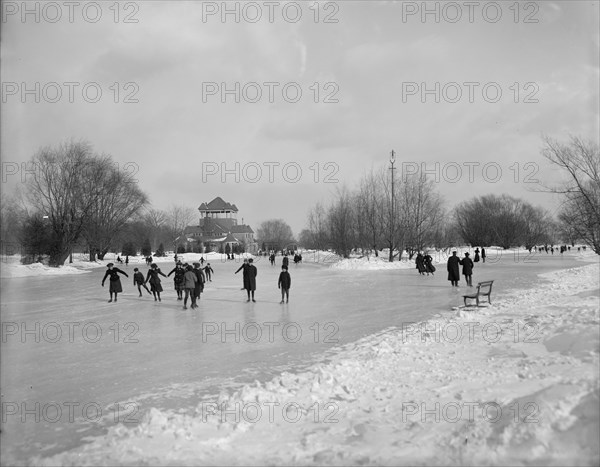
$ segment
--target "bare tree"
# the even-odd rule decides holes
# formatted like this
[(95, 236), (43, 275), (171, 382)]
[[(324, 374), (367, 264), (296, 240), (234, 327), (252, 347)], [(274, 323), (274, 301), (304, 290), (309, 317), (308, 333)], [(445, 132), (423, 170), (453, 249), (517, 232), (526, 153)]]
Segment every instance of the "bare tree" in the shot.
[(140, 189), (130, 173), (119, 171), (108, 156), (94, 158), (90, 163), (89, 170), (85, 179), (87, 187), (83, 195), (89, 208), (87, 212), (82, 234), (88, 245), (90, 261), (94, 261), (96, 253), (99, 260), (103, 258), (119, 234), (124, 228), (128, 220), (140, 211), (143, 206), (147, 204), (148, 198)]
[(592, 141), (587, 142), (578, 137), (572, 136), (568, 144), (563, 144), (546, 136), (544, 140), (545, 146), (542, 151), (544, 157), (567, 173), (569, 180), (560, 186), (550, 187), (544, 187), (555, 193), (563, 194), (564, 199), (559, 218), (562, 223), (571, 227), (576, 237), (591, 246), (596, 253), (600, 255), (600, 153), (598, 145)]
[(181, 205), (173, 205), (166, 211), (166, 223), (169, 234), (170, 240), (176, 251), (176, 242), (179, 237), (183, 236), (185, 229), (193, 220), (197, 213), (194, 209)]
[(312, 236), (314, 247), (319, 250), (326, 250), (328, 246), (329, 242), (327, 228), (327, 215), (325, 209), (321, 203), (317, 203), (308, 215), (308, 229)]
[(273, 249), (282, 250), (294, 243), (294, 239), (291, 227), (282, 219), (271, 219), (261, 223), (257, 230), (257, 235), (261, 242)]
[(329, 208), (327, 217), (328, 221), (329, 238), (335, 252), (347, 259), (352, 249), (356, 244), (356, 224), (355, 211), (353, 208), (352, 196), (345, 187), (337, 191), (337, 199)]

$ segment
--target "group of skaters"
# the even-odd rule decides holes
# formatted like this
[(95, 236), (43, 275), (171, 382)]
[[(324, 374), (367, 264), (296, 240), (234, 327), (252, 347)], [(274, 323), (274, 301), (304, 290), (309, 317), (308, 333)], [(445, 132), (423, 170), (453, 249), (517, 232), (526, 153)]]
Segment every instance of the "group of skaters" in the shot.
[[(553, 254), (555, 250), (560, 251), (561, 256), (564, 252), (571, 251), (571, 246), (567, 245), (556, 246), (552, 245), (548, 246), (547, 244), (542, 246), (534, 246), (528, 250), (531, 252), (532, 249), (540, 253), (545, 250), (546, 254), (550, 253)], [(581, 252), (581, 249), (586, 250), (586, 246), (585, 245), (581, 246), (577, 246), (577, 252)]]
[[(468, 286), (472, 288), (472, 276), (474, 263), (481, 261), (485, 264), (486, 255), (485, 248), (482, 247), (480, 251), (479, 247), (475, 249), (475, 258), (472, 260), (469, 253), (465, 251), (464, 258), (459, 258), (456, 251), (453, 251), (447, 262), (448, 279), (453, 287), (458, 287), (458, 282), (460, 278), (460, 266), (462, 266), (462, 273), (465, 277)], [(415, 262), (420, 275), (434, 275), (436, 268), (432, 263), (433, 259), (427, 251), (424, 256), (421, 252), (418, 252)]]
[[(173, 275), (174, 287), (177, 294), (177, 300), (183, 300), (183, 309), (187, 309), (188, 298), (190, 300), (192, 309), (197, 308), (200, 295), (204, 290), (204, 283), (211, 282), (214, 271), (208, 262), (203, 268), (203, 257), (199, 262), (195, 262), (191, 265), (177, 260), (175, 266), (166, 276), (155, 263), (151, 263), (146, 278), (138, 268), (134, 268), (133, 283), (138, 289), (139, 297), (143, 297), (142, 288), (154, 296), (155, 301), (161, 301), (161, 292), (163, 292), (160, 276), (167, 278)], [(243, 285), (242, 289), (247, 291), (247, 302), (256, 302), (254, 295), (256, 288), (256, 282), (257, 270), (252, 258), (245, 260), (235, 273), (243, 270)], [(117, 302), (117, 295), (123, 291), (119, 274), (129, 277), (126, 272), (116, 267), (112, 263), (108, 263), (106, 272), (102, 281), (103, 288), (108, 277), (110, 285), (109, 289), (110, 297), (109, 303)], [(288, 271), (289, 259), (286, 255), (283, 260), (282, 270), (278, 280), (278, 287), (281, 291), (282, 298), (280, 303), (289, 303), (289, 290), (291, 286), (291, 278)], [(150, 283), (150, 289), (146, 286)]]
[[(298, 265), (297, 264), (302, 262), (302, 255), (298, 253), (294, 253), (293, 258), (294, 264)], [(275, 265), (276, 256), (274, 252), (271, 252), (269, 256), (269, 261), (272, 267)], [(287, 267), (289, 267), (289, 258), (287, 254), (285, 254), (282, 260), (282, 264), (286, 266)]]

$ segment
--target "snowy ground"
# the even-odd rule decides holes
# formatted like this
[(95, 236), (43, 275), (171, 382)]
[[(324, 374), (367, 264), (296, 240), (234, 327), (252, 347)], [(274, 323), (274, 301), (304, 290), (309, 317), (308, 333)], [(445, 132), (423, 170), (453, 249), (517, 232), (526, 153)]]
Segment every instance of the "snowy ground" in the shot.
[[(271, 377), (237, 386), (217, 385), (217, 393), (206, 392), (194, 411), (184, 412), (158, 404), (144, 412), (142, 422), (133, 427), (121, 423), (109, 425), (105, 434), (88, 438), (88, 444), (27, 462), (44, 465), (267, 465), (340, 465), (597, 465), (600, 460), (598, 445), (599, 268), (596, 255), (578, 255), (593, 262), (587, 266), (564, 269), (571, 258), (547, 257), (543, 253), (536, 265), (514, 260), (476, 266), (475, 281), (494, 277), (498, 282), (491, 307), (459, 309), (460, 291), (450, 290), (444, 273), (427, 278), (410, 271), (344, 271), (313, 269), (309, 275), (302, 275), (315, 265), (293, 271), (292, 300), (309, 299), (298, 288), (307, 283), (321, 302), (290, 309), (290, 316), (308, 328), (312, 315), (303, 324), (299, 315), (312, 313), (350, 325), (342, 345), (329, 350), (307, 368), (294, 367)], [(437, 304), (431, 313), (403, 313), (402, 302), (408, 301), (408, 309), (422, 310), (415, 298)], [(325, 298), (333, 280), (343, 306), (338, 310)], [(223, 302), (217, 313), (228, 316), (224, 295), (229, 282), (213, 294)], [(227, 358), (240, 358), (252, 351), (242, 343)], [(393, 319), (394, 306), (377, 297), (392, 295), (399, 318)], [(170, 318), (161, 312), (159, 319), (169, 336)], [(265, 264), (259, 271), (259, 277), (277, 277)], [(388, 277), (401, 284), (401, 295), (389, 288)], [(277, 353), (286, 347), (261, 346), (266, 353)], [(238, 266), (215, 262), (217, 272)], [(268, 316), (257, 309), (254, 319), (260, 323)], [(353, 329), (374, 329), (362, 338)], [(379, 323), (366, 323), (381, 314), (386, 316)], [(157, 340), (154, 345), (164, 350), (169, 343)], [(535, 271), (553, 270), (536, 277)], [(256, 350), (259, 361), (268, 358)], [(355, 280), (362, 284), (356, 294)], [(395, 327), (384, 330), (386, 321)], [(7, 384), (3, 381), (3, 404)]]

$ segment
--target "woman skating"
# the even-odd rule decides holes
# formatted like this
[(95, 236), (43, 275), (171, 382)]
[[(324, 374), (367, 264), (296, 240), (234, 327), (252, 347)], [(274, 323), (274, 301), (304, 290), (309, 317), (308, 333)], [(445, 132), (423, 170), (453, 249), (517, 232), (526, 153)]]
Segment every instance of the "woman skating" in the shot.
[(158, 267), (156, 264), (152, 264), (150, 269), (148, 272), (145, 283), (150, 282), (151, 290), (154, 297), (155, 301), (161, 301), (160, 293), (163, 291), (159, 275), (162, 275), (163, 277), (167, 277)]
[(102, 281), (103, 288), (106, 278), (110, 276), (110, 289), (109, 287), (110, 298), (109, 303), (113, 302), (113, 292), (114, 294), (114, 301), (117, 302), (117, 294), (122, 292), (122, 287), (120, 279), (118, 274), (122, 274), (129, 277), (125, 272), (117, 268), (115, 268), (113, 263), (108, 263), (106, 268), (108, 268)]

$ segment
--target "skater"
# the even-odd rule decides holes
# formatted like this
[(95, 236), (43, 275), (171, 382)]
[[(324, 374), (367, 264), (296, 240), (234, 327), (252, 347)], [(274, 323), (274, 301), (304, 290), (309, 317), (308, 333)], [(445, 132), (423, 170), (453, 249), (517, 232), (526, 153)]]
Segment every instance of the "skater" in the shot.
[(448, 279), (451, 283), (454, 288), (454, 286), (458, 287), (458, 282), (460, 277), (459, 270), (460, 258), (458, 258), (456, 251), (453, 251), (451, 257), (449, 257), (447, 263)]
[(160, 293), (163, 291), (159, 275), (162, 275), (163, 277), (167, 277), (158, 267), (156, 264), (152, 264), (150, 270), (148, 271), (145, 283), (150, 282), (152, 294), (153, 294), (155, 301), (161, 301)]
[(145, 284), (143, 275), (139, 270), (138, 268), (134, 268), (133, 283), (134, 286), (137, 285), (139, 294), (139, 297), (142, 297), (141, 287), (145, 287), (144, 288), (150, 295), (151, 293), (150, 291)]
[(460, 263), (463, 267), (463, 269), (462, 273), (465, 277), (466, 282), (469, 287), (472, 287), (472, 271), (474, 266), (473, 262), (469, 257), (469, 253), (465, 251), (465, 256), (461, 261), (460, 259)]
[(181, 262), (178, 262), (175, 268), (168, 273), (167, 277), (174, 273), (174, 287), (177, 293), (177, 300), (183, 300), (183, 288), (184, 288), (183, 284), (185, 271)]
[(287, 255), (288, 254), (286, 254), (283, 259), (282, 261), (282, 265), (288, 267), (289, 267), (289, 259)]
[(291, 279), (290, 275), (286, 266), (282, 266), (282, 271), (279, 276), (278, 283), (278, 288), (281, 289), (281, 294), (282, 296), (280, 304), (284, 304), (284, 297), (285, 299), (285, 303), (289, 303), (289, 290), (291, 286)]
[(252, 264), (254, 259), (250, 258), (248, 261), (247, 271), (248, 273), (248, 285), (247, 292), (248, 296), (247, 303), (251, 300), (255, 303), (254, 293), (256, 289), (256, 284), (257, 268)]
[(423, 256), (420, 251), (418, 253), (415, 260), (416, 268), (417, 268), (420, 275), (424, 275), (425, 271), (424, 257)]
[(273, 253), (271, 253), (269, 257), (269, 259), (271, 266), (274, 266), (275, 264), (275, 254)]
[(104, 284), (107, 277), (110, 276), (110, 289), (109, 287), (110, 298), (109, 303), (113, 302), (113, 292), (114, 294), (114, 301), (117, 302), (117, 294), (122, 292), (122, 287), (120, 279), (118, 274), (122, 274), (129, 277), (125, 272), (117, 268), (115, 268), (113, 263), (108, 263), (106, 268), (108, 268), (102, 281), (102, 285), (104, 288)]
[(176, 264), (180, 261), (178, 261), (178, 256), (176, 253), (174, 256), (174, 260)]
[(117, 256), (117, 261), (119, 264), (123, 264), (123, 262), (121, 258), (120, 259), (120, 255)]
[(244, 290), (244, 289), (248, 290), (249, 286), (248, 271), (248, 265), (249, 267), (248, 259), (244, 259), (243, 263), (235, 272), (236, 275), (241, 269), (243, 272), (243, 285), (241, 289), (239, 290)]
[(486, 254), (485, 249), (483, 246), (481, 249), (481, 258), (483, 263), (485, 263), (486, 258)]
[(480, 254), (479, 256), (480, 251), (479, 248), (476, 248), (475, 251), (475, 256), (473, 261), (475, 262), (479, 262), (480, 260)]
[(128, 266), (129, 262), (129, 257), (127, 254), (125, 261), (126, 268)]
[(211, 264), (207, 262), (207, 264), (205, 268), (203, 269), (206, 276), (206, 278), (208, 281), (212, 281), (212, 277), (211, 279), (212, 274), (214, 274), (214, 271), (210, 265)]
[(185, 269), (184, 278), (184, 284), (185, 296), (184, 300), (183, 309), (186, 310), (188, 297), (191, 297), (191, 308), (196, 308), (196, 301), (195, 290), (197, 281), (198, 281), (196, 273), (193, 270), (192, 266), (188, 265)]
[(203, 256), (201, 256), (200, 261), (200, 266), (202, 267), (204, 263), (204, 259)]
[(432, 276), (436, 270), (435, 266), (433, 266), (432, 262), (433, 258), (429, 254), (427, 251), (427, 253), (423, 258), (423, 259), (425, 270), (428, 276), (431, 272)]
[(200, 300), (200, 295), (204, 289), (205, 277), (203, 272), (200, 268), (201, 264), (199, 263), (193, 263), (195, 275), (196, 273), (197, 281), (195, 287), (194, 293), (196, 302), (191, 308), (197, 308), (198, 306), (197, 302)]

